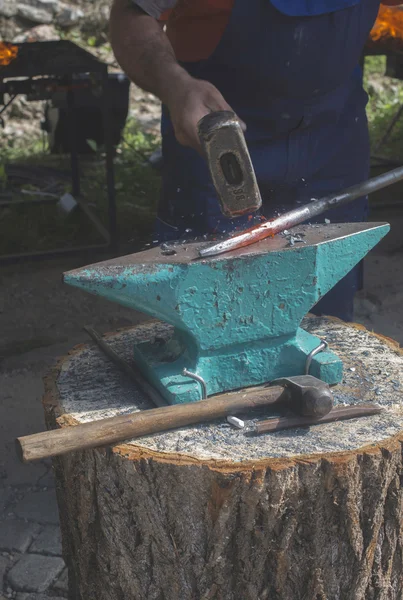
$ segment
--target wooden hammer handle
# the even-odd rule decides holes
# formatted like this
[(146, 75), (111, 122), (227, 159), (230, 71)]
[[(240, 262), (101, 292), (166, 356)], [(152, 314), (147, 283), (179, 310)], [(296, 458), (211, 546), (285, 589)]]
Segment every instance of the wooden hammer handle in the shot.
[(74, 451), (78, 451), (102, 446), (111, 445), (131, 439), (194, 424), (208, 421), (261, 407), (266, 407), (282, 401), (281, 396), (288, 397), (288, 392), (278, 385), (267, 388), (254, 388), (250, 390), (218, 395), (209, 399), (192, 403), (167, 406), (109, 418), (17, 438), (16, 443), (17, 451), (22, 461), (27, 462), (48, 458)]

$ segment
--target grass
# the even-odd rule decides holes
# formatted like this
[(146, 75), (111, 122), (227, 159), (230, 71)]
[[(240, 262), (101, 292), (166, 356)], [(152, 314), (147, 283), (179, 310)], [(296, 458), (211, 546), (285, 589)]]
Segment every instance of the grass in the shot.
[[(125, 128), (122, 141), (117, 150), (115, 169), (119, 230), (120, 238), (124, 249), (136, 250), (150, 240), (160, 185), (160, 176), (148, 164), (147, 159), (160, 143), (157, 137), (143, 133), (134, 119), (129, 119)], [(38, 251), (56, 247), (64, 247), (101, 242), (98, 232), (89, 223), (87, 217), (79, 211), (73, 211), (68, 217), (53, 205), (23, 206), (0, 208), (0, 254), (27, 251)], [(368, 57), (366, 61), (364, 83), (369, 95), (369, 101), (367, 111), (372, 143), (374, 147), (393, 116), (403, 102), (403, 83), (385, 76), (385, 57)], [(10, 186), (6, 174), (5, 166), (20, 163), (35, 166), (47, 166), (69, 171), (69, 156), (56, 157), (49, 154), (39, 131), (36, 137), (29, 139), (8, 137), (2, 141), (0, 163), (0, 192), (5, 193)], [(107, 225), (107, 202), (104, 165), (101, 149), (91, 160), (81, 158), (82, 184), (82, 196), (103, 223)], [(382, 155), (403, 161), (403, 120), (397, 124), (391, 139), (382, 151)], [(57, 190), (60, 194), (70, 189), (69, 178), (61, 180)], [(13, 196), (16, 200), (28, 197), (16, 189)], [(44, 185), (27, 184), (24, 189), (43, 189)]]
[[(367, 111), (372, 149), (375, 148), (379, 140), (386, 130), (391, 120), (399, 108), (403, 103), (403, 82), (389, 77), (385, 77), (386, 61), (386, 57), (382, 56), (366, 57), (364, 76), (364, 86), (369, 96)], [(395, 125), (392, 135), (388, 142), (382, 149), (382, 155), (389, 158), (393, 158), (397, 160), (403, 160), (403, 119)]]

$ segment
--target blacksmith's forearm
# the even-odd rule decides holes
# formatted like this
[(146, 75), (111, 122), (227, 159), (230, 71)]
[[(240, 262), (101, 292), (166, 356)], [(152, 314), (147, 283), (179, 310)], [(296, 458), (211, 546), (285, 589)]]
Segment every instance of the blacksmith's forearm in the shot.
[(110, 37), (113, 50), (119, 64), (130, 79), (140, 87), (154, 94), (164, 102), (168, 102), (170, 88), (175, 85), (175, 80), (189, 78), (188, 74), (177, 62), (171, 45), (168, 38), (157, 21), (133, 5), (130, 0), (114, 0), (110, 18)]

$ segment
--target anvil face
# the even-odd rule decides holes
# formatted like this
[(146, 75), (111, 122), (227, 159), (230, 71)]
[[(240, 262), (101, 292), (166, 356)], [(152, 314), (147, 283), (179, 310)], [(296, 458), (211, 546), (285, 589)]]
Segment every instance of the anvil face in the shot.
[[(278, 377), (303, 374), (306, 357), (319, 343), (318, 339), (299, 329), (300, 322), (313, 306), (374, 247), (389, 230), (389, 224), (352, 223), (327, 225), (299, 226), (288, 232), (294, 236), (298, 233), (303, 241), (290, 245), (290, 236), (279, 235), (240, 250), (216, 257), (200, 260), (198, 252), (206, 243), (179, 244), (174, 246), (175, 254), (167, 255), (161, 247), (89, 266), (66, 273), (64, 277), (65, 282), (135, 309), (173, 325), (175, 330), (172, 340), (161, 350), (149, 342), (135, 348), (136, 359), (149, 379), (156, 385), (170, 402), (186, 402), (200, 399), (200, 384), (182, 376), (183, 367), (205, 379), (209, 395), (267, 382)], [(337, 383), (342, 378), (342, 365), (334, 354), (328, 351), (317, 355), (312, 364), (311, 373), (330, 383)]]

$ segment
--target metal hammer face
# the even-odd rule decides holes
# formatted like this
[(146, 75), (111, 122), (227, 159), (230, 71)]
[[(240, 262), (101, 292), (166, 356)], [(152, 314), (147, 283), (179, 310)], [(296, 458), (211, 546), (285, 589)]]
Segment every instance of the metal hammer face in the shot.
[(261, 207), (262, 201), (254, 170), (241, 126), (234, 113), (227, 111), (217, 111), (207, 115), (198, 123), (199, 138), (205, 153), (210, 172), (218, 197), (222, 213), (228, 218), (232, 218), (257, 211)]
[(271, 385), (277, 385), (284, 386), (286, 391), (287, 404), (292, 411), (302, 416), (317, 418), (324, 416), (332, 410), (333, 406), (333, 396), (328, 384), (310, 375), (302, 375), (291, 377), (278, 379), (271, 382)]
[[(183, 375), (184, 369), (197, 375), (205, 381), (209, 395), (266, 383), (280, 377), (304, 374), (307, 355), (319, 345), (319, 340), (299, 327), (302, 319), (317, 302), (372, 249), (389, 230), (389, 224), (352, 223), (321, 226), (300, 226), (294, 230), (303, 241), (291, 246), (286, 237), (278, 235), (248, 247), (218, 257), (198, 259), (199, 250), (208, 243), (177, 244), (174, 255), (168, 256), (159, 248), (115, 259), (66, 273), (64, 277), (65, 282), (145, 313), (172, 325), (172, 339), (160, 349), (150, 341), (135, 347), (136, 359), (152, 382), (171, 403), (201, 400), (200, 384)], [(311, 374), (330, 384), (338, 383), (342, 377), (342, 364), (336, 355), (327, 350), (315, 356), (311, 366)]]

